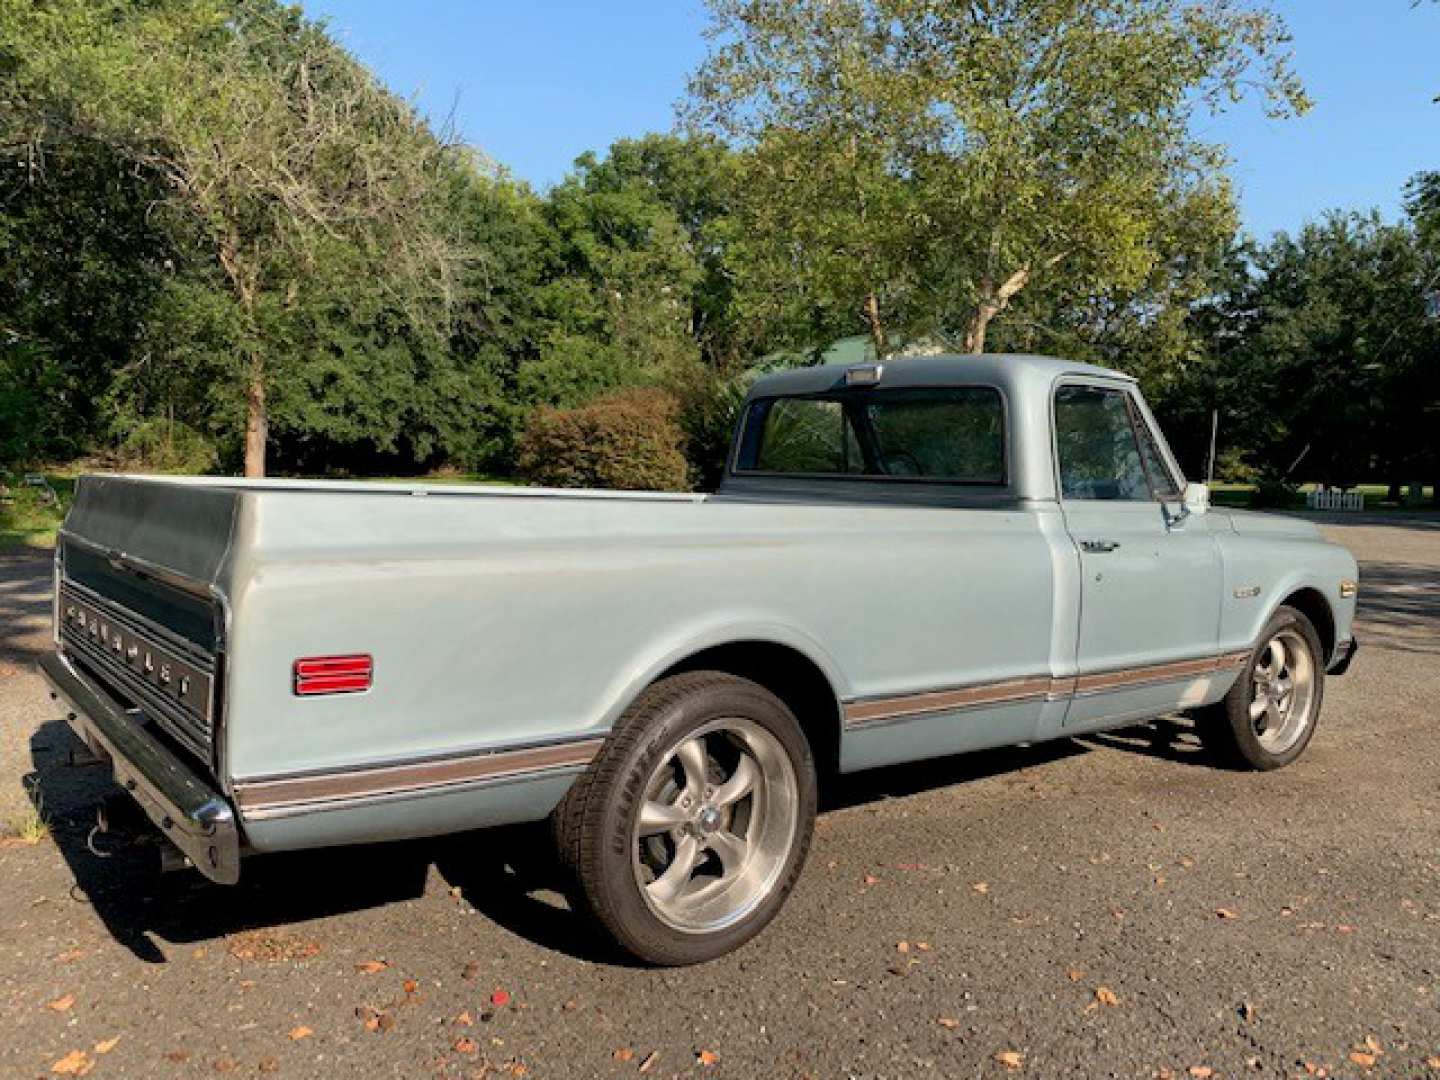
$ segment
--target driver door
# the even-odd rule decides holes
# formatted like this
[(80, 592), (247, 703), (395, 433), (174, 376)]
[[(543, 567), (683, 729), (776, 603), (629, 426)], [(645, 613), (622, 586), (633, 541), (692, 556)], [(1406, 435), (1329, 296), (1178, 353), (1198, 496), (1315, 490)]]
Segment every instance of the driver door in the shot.
[(1129, 385), (1109, 381), (1075, 379), (1056, 386), (1053, 407), (1058, 476), (1064, 521), (1078, 553), (1081, 571), (1081, 603), (1076, 650), (1077, 682), (1065, 724), (1099, 724), (1148, 717), (1199, 701), (1209, 683), (1204, 662), (1216, 655), (1222, 581), (1220, 558), (1206, 515), (1187, 515), (1181, 510), (1183, 486)]

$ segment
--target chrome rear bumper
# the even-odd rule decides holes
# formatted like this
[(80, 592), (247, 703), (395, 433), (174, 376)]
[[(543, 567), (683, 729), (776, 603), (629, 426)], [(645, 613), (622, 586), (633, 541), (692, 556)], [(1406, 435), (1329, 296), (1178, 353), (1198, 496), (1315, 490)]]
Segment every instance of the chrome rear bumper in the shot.
[(207, 877), (221, 884), (235, 884), (240, 872), (240, 838), (233, 809), (223, 795), (200, 777), (188, 764), (143, 728), (93, 680), (78, 671), (62, 653), (52, 653), (41, 658), (38, 667), (50, 686), (52, 697), (64, 704), (68, 724), (89, 749), (110, 762), (116, 782), (131, 795), (160, 830)]

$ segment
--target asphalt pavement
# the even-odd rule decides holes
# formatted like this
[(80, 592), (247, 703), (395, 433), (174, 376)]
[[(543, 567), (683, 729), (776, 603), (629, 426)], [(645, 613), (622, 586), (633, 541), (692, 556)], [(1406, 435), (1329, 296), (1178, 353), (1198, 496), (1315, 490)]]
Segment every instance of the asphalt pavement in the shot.
[(158, 875), (156, 846), (86, 838), (106, 782), (99, 770), (66, 765), (73, 743), (29, 668), (48, 641), (48, 564), (43, 553), (0, 557), (0, 812), (25, 811), (27, 784), (52, 822), (49, 840), (0, 842), (0, 1075), (21, 1077), (362, 1076), (1101, 1077), (1440, 1076), (1440, 517), (1335, 518), (1325, 530), (1362, 560), (1361, 652), (1350, 674), (1328, 682), (1321, 730), (1300, 762), (1275, 774), (1244, 774), (1211, 767), (1181, 720), (1106, 735), (902, 767), (840, 780), (829, 788), (807, 872), (776, 924), (742, 951), (700, 968), (655, 971), (626, 964), (570, 912), (538, 831), (523, 829), (252, 861), (237, 888), (212, 886), (190, 873)]

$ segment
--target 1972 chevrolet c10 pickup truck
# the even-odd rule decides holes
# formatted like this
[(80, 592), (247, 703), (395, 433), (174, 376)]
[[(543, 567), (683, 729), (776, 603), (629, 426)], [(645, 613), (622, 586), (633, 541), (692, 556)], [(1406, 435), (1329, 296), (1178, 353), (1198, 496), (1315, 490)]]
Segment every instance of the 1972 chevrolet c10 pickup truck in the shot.
[(40, 662), (71, 726), (202, 874), (235, 883), (245, 854), (414, 837), (548, 818), (586, 906), (624, 948), (655, 964), (712, 959), (753, 936), (775, 915), (802, 870), (816, 810), (817, 776), (1113, 728), (1176, 710), (1194, 710), (1200, 736), (1233, 764), (1266, 770), (1295, 760), (1315, 732), (1326, 672), (1342, 672), (1355, 650), (1356, 561), (1303, 520), (1210, 509), (1205, 487), (1186, 483), (1132, 379), (1110, 370), (1033, 356), (928, 357), (784, 372), (758, 380), (746, 402), (721, 491), (696, 495), (94, 475), (82, 477), (56, 553), (56, 651)]

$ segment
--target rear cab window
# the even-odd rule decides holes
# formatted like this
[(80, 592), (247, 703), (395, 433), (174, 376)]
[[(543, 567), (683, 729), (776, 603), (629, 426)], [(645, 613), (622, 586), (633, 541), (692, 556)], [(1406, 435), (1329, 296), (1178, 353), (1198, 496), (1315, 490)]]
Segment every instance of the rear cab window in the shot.
[(820, 478), (880, 478), (953, 484), (1002, 485), (1006, 482), (1005, 405), (999, 389), (989, 386), (845, 389), (823, 394), (754, 400), (746, 415), (735, 467), (741, 473)]

